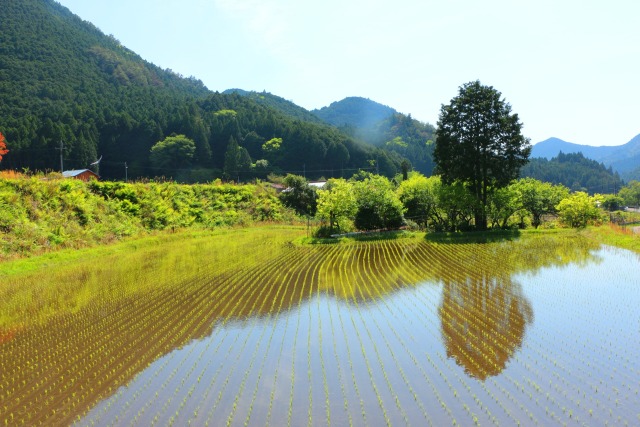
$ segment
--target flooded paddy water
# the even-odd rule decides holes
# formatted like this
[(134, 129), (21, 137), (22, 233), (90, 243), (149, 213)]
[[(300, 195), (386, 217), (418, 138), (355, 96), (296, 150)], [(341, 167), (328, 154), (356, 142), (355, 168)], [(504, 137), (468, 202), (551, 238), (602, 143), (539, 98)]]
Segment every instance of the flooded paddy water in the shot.
[[(640, 259), (635, 253), (595, 244), (576, 235), (536, 235), (489, 243), (449, 243), (407, 239), (339, 245), (293, 245), (288, 242), (298, 231), (269, 230), (257, 234), (240, 233), (191, 242), (188, 250), (167, 245), (128, 264), (118, 262), (119, 255), (84, 267), (63, 269), (48, 283), (30, 281), (29, 275), (0, 281), (0, 421), (10, 425), (66, 424), (91, 425), (436, 425), (640, 425)], [(58, 292), (46, 291), (58, 283)]]

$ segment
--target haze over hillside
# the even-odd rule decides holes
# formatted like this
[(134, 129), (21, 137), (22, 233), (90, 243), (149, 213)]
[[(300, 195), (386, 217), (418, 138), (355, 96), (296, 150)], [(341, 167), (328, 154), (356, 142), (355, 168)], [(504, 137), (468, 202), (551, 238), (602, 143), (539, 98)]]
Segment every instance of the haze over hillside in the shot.
[[(232, 89), (221, 94), (210, 92), (196, 76), (187, 78), (156, 66), (125, 47), (114, 36), (106, 36), (92, 24), (82, 20), (53, 0), (10, 0), (0, 8), (0, 78), (0, 131), (6, 135), (11, 152), (3, 159), (2, 169), (59, 170), (61, 153), (65, 169), (85, 168), (102, 156), (99, 172), (104, 178), (117, 179), (162, 176), (188, 181), (200, 181), (222, 176), (225, 166), (225, 156), (232, 139), (236, 142), (243, 165), (234, 175), (241, 180), (266, 177), (268, 173), (306, 173), (311, 177), (348, 176), (359, 169), (376, 170), (389, 176), (399, 172), (402, 161), (407, 159), (417, 171), (430, 175), (434, 167), (432, 154), (435, 128), (367, 98), (349, 97), (317, 110), (309, 111), (275, 94)], [(610, 147), (605, 156), (592, 147), (580, 147), (586, 156), (611, 165), (627, 179), (638, 175), (639, 142), (637, 137), (621, 148)], [(195, 154), (187, 161), (170, 165), (157, 165), (150, 161), (150, 148), (171, 134), (182, 134), (195, 141)], [(276, 153), (264, 150), (264, 144), (274, 138), (283, 140)], [(534, 155), (551, 143), (546, 142), (534, 145)], [(565, 144), (563, 152), (575, 151)]]
[[(374, 147), (323, 123), (310, 113), (274, 95), (247, 96), (238, 92), (226, 94), (212, 93), (195, 77), (186, 78), (145, 61), (111, 36), (106, 36), (93, 25), (82, 20), (53, 0), (11, 0), (0, 7), (0, 71), (3, 83), (0, 87), (0, 129), (6, 136), (11, 152), (3, 159), (2, 168), (41, 170), (60, 170), (60, 153), (66, 169), (85, 168), (102, 156), (99, 174), (108, 179), (124, 179), (126, 171), (129, 178), (163, 176), (188, 181), (208, 180), (223, 175), (229, 147), (235, 147), (238, 165), (231, 175), (241, 180), (264, 177), (269, 173), (308, 173), (310, 177), (349, 175), (360, 169), (374, 169), (391, 176), (399, 171), (403, 156), (383, 146)], [(194, 156), (172, 164), (154, 164), (150, 158), (150, 148), (171, 134), (182, 134), (195, 142)], [(275, 138), (283, 141), (265, 150), (264, 143)]]
[(398, 112), (395, 109), (378, 103), (369, 99), (360, 97), (348, 97), (340, 101), (333, 102), (328, 106), (313, 110), (311, 112), (326, 122), (338, 127), (344, 126), (348, 126), (356, 128), (370, 128)]

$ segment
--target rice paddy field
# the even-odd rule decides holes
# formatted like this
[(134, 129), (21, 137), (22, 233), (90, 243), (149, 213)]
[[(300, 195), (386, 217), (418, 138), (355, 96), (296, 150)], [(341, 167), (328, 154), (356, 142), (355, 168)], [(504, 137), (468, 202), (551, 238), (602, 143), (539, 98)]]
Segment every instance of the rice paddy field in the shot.
[(61, 261), (43, 259), (32, 271), (10, 272), (8, 263), (0, 277), (0, 421), (5, 425), (299, 426), (442, 425), (640, 425), (640, 259), (636, 253), (597, 244), (574, 233), (529, 235), (482, 244), (406, 238), (344, 244), (306, 245), (294, 243), (306, 230), (274, 227), (220, 232), (164, 240)]

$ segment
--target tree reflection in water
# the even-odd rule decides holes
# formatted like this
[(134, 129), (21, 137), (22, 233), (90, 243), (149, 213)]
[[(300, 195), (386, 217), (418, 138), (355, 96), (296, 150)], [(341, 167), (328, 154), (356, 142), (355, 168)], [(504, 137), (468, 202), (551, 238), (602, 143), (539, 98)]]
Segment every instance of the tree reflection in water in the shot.
[(533, 311), (530, 303), (522, 292), (521, 286), (506, 276), (493, 276), (484, 272), (480, 277), (468, 277), (464, 280), (446, 280), (443, 287), (443, 296), (439, 311), (443, 338), (448, 357), (452, 357), (470, 376), (483, 380), (491, 376), (497, 375), (502, 371), (513, 354), (522, 344), (526, 326), (533, 322)]

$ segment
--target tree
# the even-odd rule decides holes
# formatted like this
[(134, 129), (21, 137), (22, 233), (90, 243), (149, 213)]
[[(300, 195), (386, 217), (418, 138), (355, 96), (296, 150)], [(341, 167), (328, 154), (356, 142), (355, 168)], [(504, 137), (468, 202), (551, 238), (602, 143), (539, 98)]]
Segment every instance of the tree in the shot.
[(603, 199), (601, 203), (601, 207), (611, 212), (615, 211), (620, 210), (624, 203), (624, 199), (622, 197), (610, 194), (603, 197)]
[(590, 196), (584, 192), (576, 192), (569, 197), (564, 199), (557, 205), (557, 209), (561, 222), (570, 227), (577, 228), (585, 227), (591, 222), (597, 221), (601, 219), (600, 210), (597, 208), (595, 198)]
[(531, 215), (532, 224), (536, 229), (542, 222), (542, 216), (545, 215), (556, 213), (556, 207), (561, 201), (569, 196), (569, 190), (565, 187), (561, 185), (556, 185), (531, 178), (524, 178), (517, 181), (512, 185), (519, 196), (521, 207)]
[(403, 181), (406, 181), (408, 178), (408, 174), (411, 169), (411, 163), (407, 160), (405, 159), (401, 161), (401, 166)]
[(354, 220), (354, 224), (357, 229), (362, 230), (390, 229), (400, 227), (404, 221), (403, 215), (404, 211), (404, 207), (394, 190), (390, 181), (386, 177), (378, 175), (368, 174), (365, 178), (354, 183), (354, 190), (356, 198), (357, 208)]
[(437, 202), (437, 188), (440, 184), (440, 179), (434, 176), (428, 178), (421, 174), (413, 171), (409, 176), (407, 180), (402, 181), (397, 189), (397, 193), (406, 210), (406, 218), (410, 219), (424, 227), (427, 226), (428, 219), (436, 208)]
[(619, 191), (619, 196), (623, 199), (625, 204), (629, 206), (640, 206), (640, 181), (632, 180), (625, 186)]
[(278, 163), (282, 158), (282, 151), (283, 138), (272, 138), (264, 143), (262, 146), (262, 150), (266, 158), (272, 163)]
[(3, 134), (0, 131), (0, 163), (2, 160), (3, 156), (7, 154), (9, 151), (6, 147), (6, 140)]
[(251, 170), (252, 161), (248, 152), (244, 147), (240, 147), (234, 138), (230, 137), (226, 152), (225, 153), (224, 167), (223, 171), (225, 178), (229, 180), (240, 179), (240, 175), (246, 176)]
[(175, 135), (167, 137), (163, 140), (156, 143), (151, 149), (150, 156), (150, 160), (153, 165), (160, 169), (177, 169), (190, 166), (196, 150), (195, 142), (184, 135)]
[(522, 126), (517, 114), (511, 114), (511, 106), (501, 98), (501, 93), (490, 86), (484, 86), (478, 81), (465, 84), (459, 88), (459, 94), (451, 100), (450, 105), (442, 105), (436, 133), (436, 144), (434, 152), (435, 162), (445, 184), (450, 184), (456, 181), (466, 183), (478, 201), (474, 214), (476, 229), (487, 229), (487, 215), (486, 211), (491, 191), (506, 186), (514, 179), (518, 177), (520, 167), (526, 164), (531, 150), (529, 140), (521, 135)]
[(324, 188), (317, 191), (318, 196), (317, 203), (317, 216), (322, 219), (329, 220), (329, 227), (332, 232), (336, 226), (343, 229), (356, 214), (358, 207), (353, 188), (353, 184), (343, 179), (330, 179), (327, 183)]
[(313, 187), (309, 186), (307, 180), (303, 177), (298, 175), (288, 174), (284, 179), (284, 183), (287, 188), (282, 192), (280, 194), (279, 198), (284, 205), (293, 209), (300, 215), (315, 215), (317, 204), (317, 195), (315, 190)]
[(437, 196), (437, 208), (433, 210), (431, 220), (434, 226), (437, 231), (448, 231), (452, 232), (469, 230), (473, 215), (476, 210), (476, 200), (474, 196), (465, 185), (458, 181), (448, 185), (439, 180), (440, 184), (434, 186)]
[(521, 200), (519, 195), (513, 185), (509, 185), (509, 186), (497, 189), (496, 191), (492, 192), (487, 210), (488, 217), (491, 221), (491, 227), (494, 228), (498, 227), (504, 229), (510, 228), (509, 220), (521, 207)]

